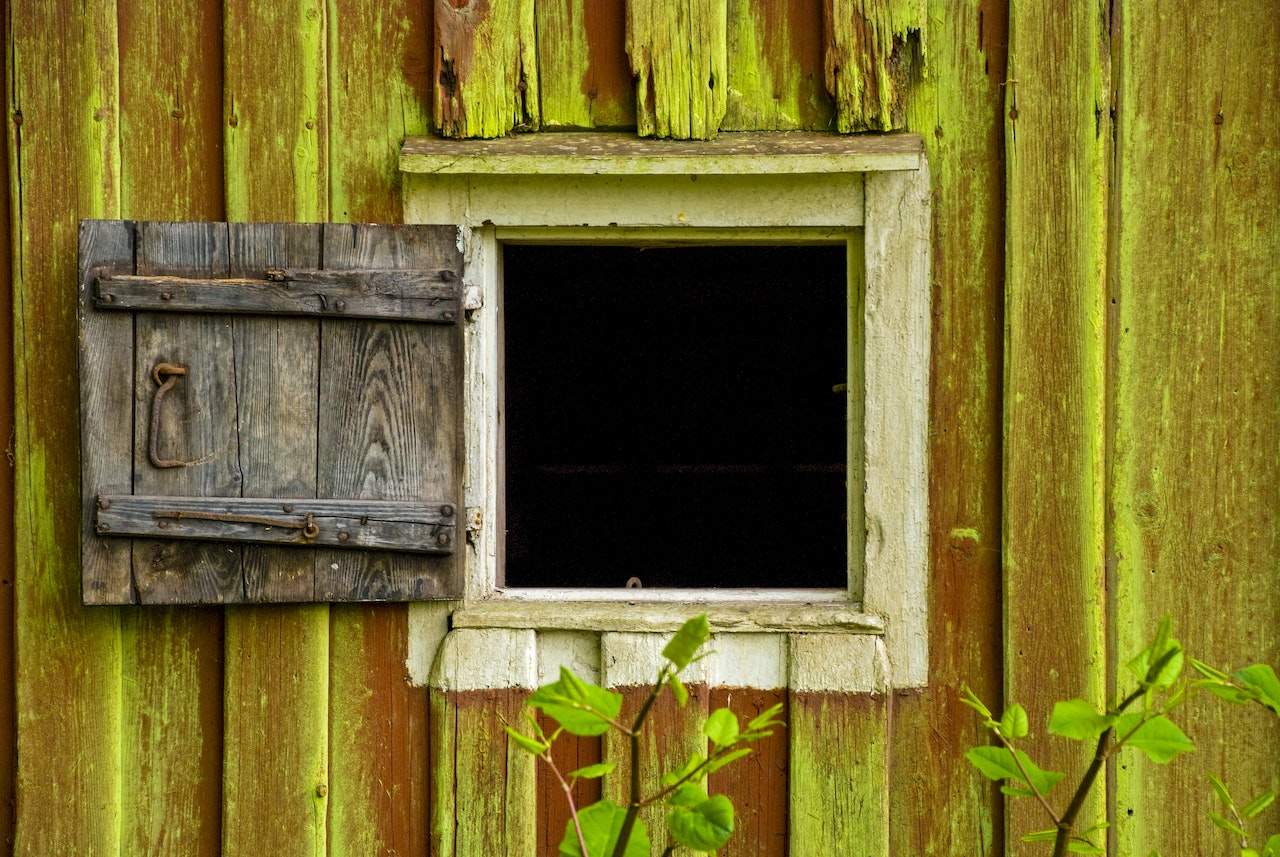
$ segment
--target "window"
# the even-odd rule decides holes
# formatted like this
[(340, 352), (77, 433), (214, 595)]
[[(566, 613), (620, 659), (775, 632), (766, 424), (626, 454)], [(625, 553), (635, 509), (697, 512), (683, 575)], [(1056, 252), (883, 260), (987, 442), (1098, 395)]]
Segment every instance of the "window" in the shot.
[(846, 366), (848, 301), (844, 245), (666, 246), (505, 244), (503, 251), (505, 479), (505, 583), (509, 586), (607, 587), (842, 588), (846, 581)]

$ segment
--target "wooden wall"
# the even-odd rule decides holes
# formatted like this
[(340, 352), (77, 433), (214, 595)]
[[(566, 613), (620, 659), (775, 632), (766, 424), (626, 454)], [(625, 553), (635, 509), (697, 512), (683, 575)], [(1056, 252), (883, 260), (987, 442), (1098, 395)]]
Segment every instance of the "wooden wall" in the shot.
[[(426, 692), (405, 683), (406, 608), (391, 606), (210, 609), (86, 609), (79, 606), (74, 301), (76, 223), (79, 218), (394, 220), (400, 215), (395, 156), (400, 139), (439, 126), (485, 133), (503, 123), (556, 127), (671, 126), (689, 69), (722, 69), (722, 102), (699, 103), (700, 115), (726, 128), (863, 127), (897, 119), (926, 138), (935, 186), (931, 688), (892, 700), (890, 792), (892, 854), (1020, 854), (1030, 809), (1009, 809), (959, 758), (980, 735), (954, 691), (965, 680), (991, 701), (1010, 695), (1042, 713), (1055, 697), (1104, 695), (1117, 681), (1117, 654), (1130, 651), (1162, 613), (1173, 613), (1188, 648), (1224, 665), (1280, 658), (1280, 282), (1280, 121), (1280, 16), (1263, 0), (1049, 5), (1029, 0), (725, 0), (687, 4), (698, 15), (724, 15), (723, 38), (696, 56), (638, 50), (675, 38), (656, 31), (671, 0), (631, 0), (627, 7), (588, 0), (513, 2), (514, 18), (461, 30), (468, 4), (449, 0), (437, 28), (429, 0), (104, 0), (9, 0), (6, 4), (7, 194), (0, 211), (13, 239), (0, 264), (13, 281), (12, 378), (0, 400), (14, 466), (0, 469), (0, 624), (14, 632), (1, 638), (0, 771), (0, 826), (19, 854), (421, 855), (427, 849), (431, 755)], [(1200, 700), (1185, 715), (1204, 750), (1169, 771), (1118, 765), (1095, 812), (1110, 811), (1116, 853), (1228, 853), (1206, 819), (1205, 771), (1228, 771), (1242, 785), (1274, 779), (1280, 728)], [(823, 43), (838, 44), (867, 76), (887, 69), (903, 21), (919, 36), (919, 68), (879, 102), (852, 85)], [(889, 29), (824, 27), (824, 6), (839, 24), (860, 9)], [(478, 91), (460, 112), (449, 93)]]

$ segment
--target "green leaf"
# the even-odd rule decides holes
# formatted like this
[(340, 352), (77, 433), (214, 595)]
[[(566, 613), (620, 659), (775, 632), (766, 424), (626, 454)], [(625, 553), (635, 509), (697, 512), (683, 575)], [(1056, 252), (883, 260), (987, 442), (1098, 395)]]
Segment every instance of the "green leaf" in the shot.
[(549, 745), (521, 733), (510, 726), (506, 726), (505, 731), (509, 736), (520, 748), (533, 755), (540, 756), (549, 749)]
[(698, 852), (712, 852), (722, 847), (734, 831), (734, 808), (732, 802), (723, 795), (715, 795), (700, 801), (673, 804), (667, 818), (667, 826), (673, 838), (681, 845)]
[[(994, 746), (973, 747), (965, 754), (967, 759), (985, 776), (993, 780), (1001, 780), (1010, 779), (1021, 782), (1025, 782), (1013, 756), (1007, 748)], [(1058, 772), (1042, 770), (1020, 749), (1017, 758), (1026, 769), (1032, 785), (1044, 796), (1065, 776)]]
[(988, 709), (971, 689), (967, 685), (963, 685), (960, 690), (962, 703), (973, 709), (987, 721), (993, 720), (992, 712)]
[(682, 767), (663, 776), (661, 780), (663, 787), (668, 787), (682, 779), (690, 774), (704, 761), (704, 757), (700, 754), (695, 752)]
[(1215, 680), (1219, 682), (1226, 682), (1231, 678), (1228, 674), (1194, 658), (1190, 658), (1189, 660), (1193, 668), (1208, 679)]
[(616, 763), (612, 762), (603, 762), (582, 767), (570, 772), (567, 777), (579, 779), (596, 779), (613, 772), (616, 767)]
[(1049, 727), (1050, 733), (1071, 739), (1085, 741), (1095, 739), (1111, 725), (1113, 720), (1097, 711), (1093, 705), (1082, 699), (1073, 699), (1055, 703), (1051, 716)]
[(677, 674), (673, 672), (668, 677), (668, 684), (676, 700), (678, 707), (682, 708), (686, 706), (689, 698), (687, 689)]
[(1221, 684), (1212, 680), (1205, 680), (1192, 683), (1194, 688), (1206, 690), (1213, 694), (1234, 704), (1246, 704), (1253, 701), (1254, 697), (1251, 693), (1229, 684)]
[(616, 718), (621, 710), (622, 696), (583, 681), (566, 668), (561, 666), (559, 681), (539, 688), (528, 698), (527, 705), (539, 709), (556, 721), (570, 734), (581, 736), (594, 736), (604, 734), (609, 728), (608, 721)]
[(1008, 738), (1023, 738), (1029, 733), (1029, 721), (1025, 708), (1016, 702), (1007, 707), (1000, 721), (1001, 732)]
[(704, 733), (716, 747), (723, 747), (735, 743), (739, 734), (739, 724), (737, 718), (732, 711), (727, 708), (721, 708), (711, 713), (703, 728)]
[(1016, 787), (1005, 784), (1000, 787), (1001, 793), (1012, 797), (1024, 797), (1029, 798), (1034, 797), (1034, 793), (1030, 789), (1023, 787)]
[(1263, 857), (1280, 857), (1280, 834), (1270, 836), (1263, 848)]
[(1268, 790), (1259, 795), (1252, 800), (1240, 809), (1240, 814), (1247, 819), (1252, 819), (1260, 814), (1276, 800), (1276, 794), (1274, 791)]
[(747, 729), (748, 732), (754, 732), (775, 726), (780, 726), (785, 724), (779, 718), (783, 710), (783, 703), (776, 703), (764, 711), (748, 722)]
[(737, 760), (751, 754), (752, 750), (749, 748), (740, 748), (724, 755), (714, 758), (708, 765), (705, 770), (708, 775), (717, 771)]
[(1068, 852), (1075, 853), (1093, 855), (1103, 855), (1107, 852), (1101, 848), (1086, 840), (1074, 838), (1068, 841)]
[[(615, 849), (626, 813), (624, 808), (608, 800), (602, 800), (582, 810), (578, 814), (589, 857), (610, 857)], [(642, 821), (637, 818), (624, 852), (625, 857), (649, 857), (650, 847), (646, 829)], [(580, 849), (572, 818), (566, 823), (566, 830), (559, 847), (560, 857), (586, 857)]]
[(1054, 841), (1057, 835), (1057, 828), (1035, 831), (1035, 832), (1022, 836), (1022, 841), (1026, 843), (1041, 842), (1050, 842)]
[(1215, 792), (1223, 804), (1228, 807), (1232, 806), (1234, 802), (1225, 784), (1219, 778), (1209, 773), (1208, 777)]
[[(1166, 616), (1160, 624), (1155, 638), (1151, 644), (1127, 664), (1128, 669), (1143, 683), (1157, 689), (1171, 686), (1179, 676), (1183, 667), (1184, 657), (1180, 644), (1171, 635), (1171, 620)], [(1170, 657), (1161, 664), (1162, 658), (1171, 653)]]
[(1150, 760), (1159, 764), (1166, 764), (1180, 754), (1195, 750), (1194, 743), (1167, 717), (1157, 716), (1138, 726), (1143, 716), (1139, 714), (1122, 715), (1117, 722), (1117, 733), (1122, 736), (1128, 735), (1131, 730), (1136, 729), (1127, 741), (1126, 746), (1131, 746), (1144, 752)]
[(1242, 668), (1233, 674), (1237, 681), (1255, 692), (1259, 702), (1280, 716), (1280, 680), (1271, 666), (1264, 664), (1255, 664)]
[(694, 658), (699, 648), (710, 639), (710, 628), (708, 619), (705, 613), (692, 618), (685, 622), (663, 649), (662, 655), (679, 670), (683, 670)]
[(1243, 838), (1246, 836), (1245, 832), (1231, 820), (1217, 813), (1210, 813), (1211, 821), (1218, 827), (1232, 833), (1237, 836)]

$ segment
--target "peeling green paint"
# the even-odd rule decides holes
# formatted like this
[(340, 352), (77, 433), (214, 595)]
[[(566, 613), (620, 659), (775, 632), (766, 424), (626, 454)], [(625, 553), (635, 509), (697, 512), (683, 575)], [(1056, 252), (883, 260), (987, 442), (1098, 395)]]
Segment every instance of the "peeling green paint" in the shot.
[(637, 131), (638, 135), (689, 139), (710, 139), (716, 135), (727, 108), (727, 0), (630, 0), (626, 5), (626, 49), (636, 81)]
[(437, 67), (433, 118), (440, 133), (448, 137), (496, 138), (515, 130), (537, 130), (540, 126), (540, 98), (533, 0), (512, 0), (508, 2), (485, 2), (470, 0), (464, 3), (436, 3)]
[(926, 0), (826, 0), (827, 48), (825, 62), (827, 88), (836, 104), (836, 130), (842, 133), (869, 130), (883, 131), (903, 127), (903, 102), (906, 89), (925, 73), (927, 57), (927, 29)]

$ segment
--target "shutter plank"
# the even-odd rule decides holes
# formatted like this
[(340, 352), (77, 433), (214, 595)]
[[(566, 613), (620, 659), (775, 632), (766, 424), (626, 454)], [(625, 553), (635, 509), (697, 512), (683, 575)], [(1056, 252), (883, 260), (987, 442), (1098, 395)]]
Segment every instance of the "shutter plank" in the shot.
[[(236, 363), (242, 392), (238, 416), (241, 459), (245, 475), (243, 495), (253, 497), (316, 497), (317, 395), (319, 365), (319, 324), (316, 320), (273, 317), (239, 317), (234, 319)], [(320, 227), (302, 224), (265, 224), (229, 223), (230, 276), (259, 278), (267, 268), (320, 266)], [(312, 557), (285, 547), (250, 546), (244, 548), (245, 601), (310, 601), (315, 597)]]
[(98, 538), (94, 532), (95, 494), (106, 491), (130, 492), (132, 479), (132, 437), (123, 427), (131, 424), (133, 377), (133, 318), (95, 312), (90, 301), (90, 290), (97, 273), (133, 271), (133, 224), (121, 221), (88, 221), (82, 225), (80, 235), (80, 354), (82, 529), (82, 600), (87, 604), (125, 604), (136, 600), (131, 571), (131, 546), (130, 542)]
[[(459, 327), (368, 321), (323, 321), (321, 337), (319, 495), (326, 498), (447, 502), (457, 507), (461, 424), (460, 403)], [(452, 557), (429, 558), (402, 554), (320, 550), (316, 557), (316, 597), (323, 600), (383, 600), (440, 598), (458, 593), (461, 550)], [(462, 269), (452, 227), (327, 225), (324, 234), (324, 267), (331, 270), (374, 267)]]
[[(237, 496), (241, 493), (235, 417), (237, 396), (231, 329), (227, 320), (209, 316), (178, 316), (141, 313), (135, 319), (133, 491), (148, 495)], [(241, 551), (239, 546), (207, 543), (139, 540), (134, 543), (133, 572), (141, 603), (222, 603), (240, 600)], [(137, 227), (137, 270), (143, 274), (200, 275), (216, 276), (227, 273), (226, 225), (211, 223), (140, 223)], [(161, 361), (189, 366), (189, 372), (167, 394), (162, 405), (158, 448), (161, 456), (198, 462), (189, 466), (160, 469), (148, 461), (151, 410), (157, 386), (151, 375), (154, 366)]]

